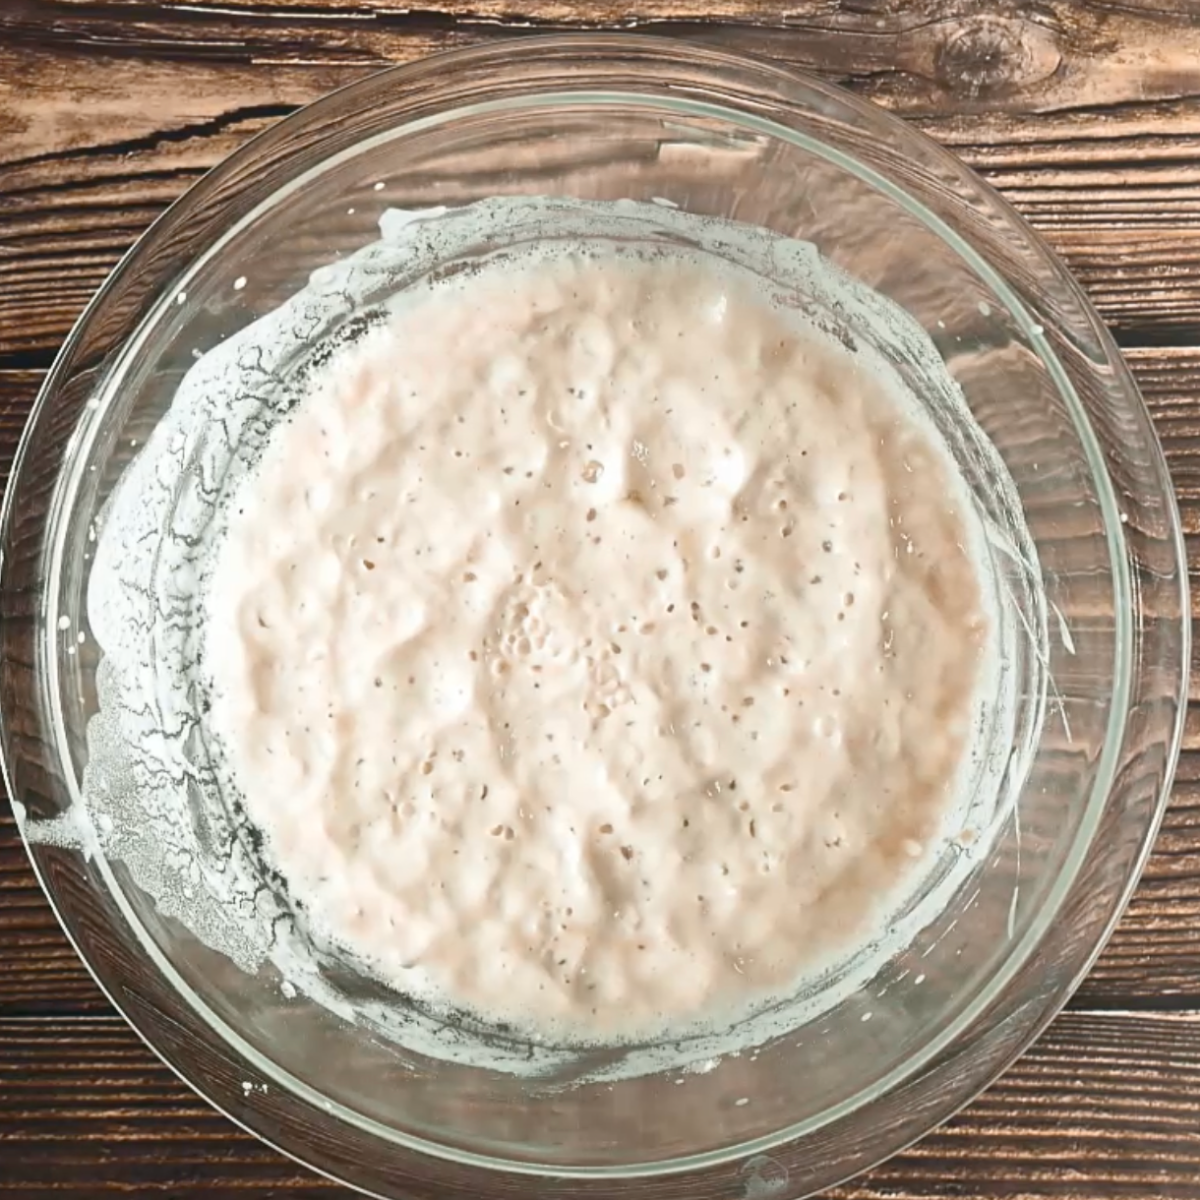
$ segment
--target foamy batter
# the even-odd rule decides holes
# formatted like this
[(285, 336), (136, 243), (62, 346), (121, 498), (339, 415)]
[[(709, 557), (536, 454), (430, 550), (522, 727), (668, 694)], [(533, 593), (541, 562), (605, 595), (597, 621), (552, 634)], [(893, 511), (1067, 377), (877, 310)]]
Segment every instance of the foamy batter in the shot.
[(235, 505), (209, 594), (206, 656), (213, 684), (212, 724), (270, 852), (315, 923), (404, 991), (571, 1038), (630, 1037), (731, 1012), (792, 988), (805, 972), (869, 937), (935, 848), (967, 750), (989, 627), (959, 495), (942, 452), (898, 396), (854, 354), (774, 307), (745, 281), (694, 258), (640, 259), (608, 253), (497, 265), (426, 292), (327, 367), (320, 384), (276, 434)]

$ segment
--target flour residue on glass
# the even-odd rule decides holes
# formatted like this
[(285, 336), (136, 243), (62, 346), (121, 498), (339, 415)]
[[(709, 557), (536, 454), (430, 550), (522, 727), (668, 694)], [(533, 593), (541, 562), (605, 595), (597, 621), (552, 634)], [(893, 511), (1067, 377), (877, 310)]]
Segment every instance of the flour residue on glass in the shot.
[[(924, 331), (886, 300), (834, 271), (808, 246), (751, 228), (649, 205), (514, 199), (384, 218), (383, 240), (322, 271), (292, 300), (198, 361), (104, 514), (89, 591), (90, 626), (104, 653), (83, 791), (97, 843), (169, 912), (246, 969), (272, 962), (295, 988), (421, 1052), (524, 1073), (552, 1071), (584, 1045), (658, 1034), (609, 1068), (624, 1076), (707, 1060), (791, 1028), (847, 996), (930, 918), (971, 861), (955, 833), (984, 828), (1004, 805), (984, 728), (1004, 724), (1004, 670), (988, 653), (999, 621), (977, 521), (948, 454), (888, 360), (915, 363), (967, 452), (1003, 474)], [(328, 980), (328, 963), (353, 963), (398, 987), (397, 1003), (353, 1001)], [(857, 762), (897, 769), (910, 802), (889, 811), (855, 783)], [(304, 519), (274, 531), (251, 520), (259, 486), (268, 507), (294, 503)], [(524, 1026), (509, 1036), (444, 1026), (458, 1009)], [(901, 709), (892, 722), (865, 718), (868, 678)], [(318, 864), (332, 853), (362, 886), (339, 886)], [(283, 782), (313, 820), (280, 820)], [(858, 798), (843, 809), (803, 801), (849, 790)], [(788, 886), (809, 902), (784, 916)], [(285, 746), (308, 726), (312, 737), (288, 757)], [(904, 630), (924, 641), (919, 671)], [(470, 964), (453, 941), (477, 935)], [(452, 871), (456, 844), (474, 867)], [(872, 335), (844, 349), (848, 329)], [(853, 938), (829, 936), (843, 919)]]

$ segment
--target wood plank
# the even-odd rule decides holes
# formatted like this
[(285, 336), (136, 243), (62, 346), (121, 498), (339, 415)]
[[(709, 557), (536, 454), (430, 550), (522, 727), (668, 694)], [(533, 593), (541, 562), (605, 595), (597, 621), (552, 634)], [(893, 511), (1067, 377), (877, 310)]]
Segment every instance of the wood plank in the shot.
[(353, 5), (324, 0), (298, 5), (292, 0), (223, 0), (179, 6), (147, 0), (10, 0), (0, 24), (12, 42), (39, 48), (96, 51), (136, 57), (186, 48), (188, 60), (381, 64), (403, 60), (412, 50), (404, 41), (414, 31), (435, 33), (440, 46), (454, 45), (458, 34), (492, 35), (511, 29), (534, 32), (603, 29), (665, 33), (738, 45), (857, 86), (862, 94), (908, 113), (940, 115), (952, 107), (958, 116), (1011, 112), (1049, 114), (1128, 104), (1136, 108), (1194, 97), (1200, 37), (1192, 6), (1183, 0), (1134, 5), (1104, 0), (1050, 0), (1024, 12), (1015, 4), (984, 12), (967, 0), (887, 0), (858, 6), (815, 0), (653, 0), (633, 5), (617, 0), (427, 0), (416, 10), (398, 0), (357, 0)]
[[(1196, 645), (1193, 668), (1193, 716), (1173, 798), (1157, 844), (1140, 887), (1119, 929), (1073, 1003), (1086, 1007), (1200, 1006), (1200, 955), (1196, 951), (1200, 914), (1200, 644)], [(0, 1014), (52, 1014), (108, 1011), (106, 1002), (60, 932), (29, 867), (10, 816), (0, 818), (0, 1000)], [(1126, 352), (1155, 421), (1175, 479), (1189, 541), (1194, 583), (1193, 610), (1200, 616), (1200, 408), (1200, 348), (1154, 348)], [(0, 482), (4, 481), (17, 437), (41, 379), (40, 371), (0, 371)]]
[(293, 1164), (237, 1128), (202, 1101), (161, 1064), (119, 1017), (93, 1019), (0, 1021), (0, 1195), (30, 1200), (43, 1195), (84, 1200), (109, 1194), (217, 1200), (223, 1197), (316, 1195), (343, 1198), (352, 1194)]
[[(1028, 1054), (964, 1112), (915, 1147), (856, 1182), (828, 1193), (829, 1200), (929, 1200), (952, 1197), (1117, 1196), (1194, 1200), (1200, 1160), (1200, 1014), (1070, 1013), (1064, 1014)], [(313, 1175), (257, 1143), (194, 1096), (114, 1017), (69, 1020), (0, 1020), (0, 1195), (30, 1200), (43, 1194), (85, 1200), (112, 1194), (168, 1195), (174, 1200), (314, 1196), (349, 1200), (351, 1193)]]
[(6, 813), (0, 820), (0, 959), (5, 964), (0, 989), (0, 1013), (33, 1014), (106, 1014), (114, 1011), (62, 932), (30, 868), (11, 817)]
[(1194, 1199), (1197, 1174), (1193, 1156), (1200, 1152), (1200, 1120), (1192, 1108), (1200, 1042), (1197, 1014), (1092, 1014), (1073, 1011), (1062, 1015), (1033, 1049), (963, 1113), (910, 1150), (856, 1182), (828, 1194), (846, 1200), (882, 1200), (886, 1197), (952, 1197), (1126, 1196)]
[(60, 342), (84, 303), (132, 241), (185, 187), (249, 136), (298, 106), (379, 66), (520, 31), (611, 24), (710, 39), (808, 69), (908, 116), (1001, 187), (1064, 256), (1127, 345), (1200, 333), (1200, 62), (1200, 31), (1183, 3), (1133, 7), (1058, 1), (1039, 7), (1036, 18), (982, 16), (966, 3), (905, 5), (898, 0), (859, 8), (813, 0), (781, 2), (654, 0), (628, 21), (624, 2), (601, 0), (582, 22), (571, 0), (535, 6), (516, 0), (436, 0), (417, 13), (377, 0), (357, 4), (199, 3), (182, 6), (123, 0), (10, 0), (0, 13), (0, 219), (5, 236), (0, 258), (0, 355), (46, 355)]
[[(63, 934), (33, 874), (5, 799), (0, 806), (0, 964), (0, 1013), (57, 1013), (112, 1012), (109, 1004)], [(42, 371), (0, 370), (0, 487), (6, 484), (12, 460), (22, 430), (44, 375)]]

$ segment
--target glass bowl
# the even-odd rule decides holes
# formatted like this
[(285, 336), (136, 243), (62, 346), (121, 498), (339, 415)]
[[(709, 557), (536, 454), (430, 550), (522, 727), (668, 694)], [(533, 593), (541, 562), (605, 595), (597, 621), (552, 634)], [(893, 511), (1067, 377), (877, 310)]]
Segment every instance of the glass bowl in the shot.
[[(251, 142), (198, 184), (140, 240), (88, 307), (49, 374), (19, 451), (3, 513), (3, 750), (6, 778), (31, 859), (64, 929), (114, 1004), (162, 1058), (214, 1105), (269, 1143), (330, 1176), (378, 1196), (692, 1194), (783, 1198), (810, 1194), (867, 1168), (939, 1123), (997, 1075), (1053, 1017), (1090, 966), (1129, 897), (1163, 811), (1181, 735), (1190, 639), (1181, 528), (1162, 454), (1127, 368), (1084, 295), (1036, 235), (994, 192), (918, 132), (837, 90), (762, 62), (669, 41), (598, 35), (525, 40), (449, 54), (374, 76), (308, 107)], [(812, 244), (832, 265), (909, 313), (920, 338), (878, 348), (926, 399), (921, 354), (936, 353), (960, 388), (990, 456), (970, 457), (963, 425), (932, 411), (971, 488), (1001, 593), (1008, 718), (993, 733), (998, 766), (985, 816), (947, 856), (936, 904), (914, 900), (901, 948), (833, 981), (806, 1019), (743, 1054), (678, 1053), (671, 1069), (628, 1072), (625, 1050), (562, 1055), (537, 1076), (503, 1069), (523, 1047), (497, 1031), (495, 1061), (416, 1053), (388, 1022), (400, 999), (359, 979), (330, 979), (322, 1004), (230, 945), (240, 913), (215, 901), (213, 878), (178, 850), (178, 830), (229, 855), (245, 848), (235, 812), (210, 820), (191, 792), (204, 738), (185, 739), (172, 769), (138, 777), (138, 762), (113, 762), (102, 705), (111, 686), (87, 611), (97, 536), (130, 463), (158, 429), (188, 368), (298, 292), (376, 242), (385, 210), (460, 206), (488, 197), (517, 195), (628, 202), (626, 237), (688, 240), (646, 213), (684, 211), (750, 223)], [(170, 582), (154, 577), (141, 600), (151, 658), (172, 621)], [(183, 449), (164, 482), (186, 501), (205, 471), (204, 442)], [(552, 227), (502, 223), (457, 259), (555, 233)], [(99, 792), (141, 792), (153, 800), (144, 823), (114, 821)], [(378, 275), (368, 300), (386, 297), (418, 272), (448, 268), (426, 260)], [(803, 297), (852, 339), (875, 335), (825, 297)], [(331, 322), (314, 324), (311, 351), (362, 316), (358, 295)], [(262, 369), (276, 383), (299, 368), (282, 353)], [(269, 878), (251, 902), (273, 913)], [(151, 713), (148, 738), (173, 714)]]

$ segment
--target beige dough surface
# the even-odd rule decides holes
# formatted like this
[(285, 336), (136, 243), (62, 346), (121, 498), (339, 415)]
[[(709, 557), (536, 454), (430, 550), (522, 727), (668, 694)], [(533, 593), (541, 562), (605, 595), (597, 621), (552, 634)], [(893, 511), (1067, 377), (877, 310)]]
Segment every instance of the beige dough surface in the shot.
[(869, 938), (940, 839), (973, 731), (977, 682), (991, 640), (957, 486), (925, 428), (856, 356), (774, 308), (749, 284), (695, 259), (579, 254), (486, 268), (470, 279), (430, 290), (328, 366), (320, 383), (276, 434), (234, 508), (208, 599), (206, 646), (214, 699), (212, 720), (250, 814), (310, 918), (399, 989), (565, 1038), (625, 1038), (704, 1020), (792, 989), (805, 972)]

